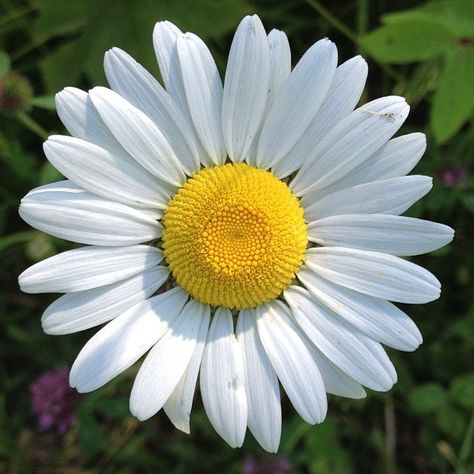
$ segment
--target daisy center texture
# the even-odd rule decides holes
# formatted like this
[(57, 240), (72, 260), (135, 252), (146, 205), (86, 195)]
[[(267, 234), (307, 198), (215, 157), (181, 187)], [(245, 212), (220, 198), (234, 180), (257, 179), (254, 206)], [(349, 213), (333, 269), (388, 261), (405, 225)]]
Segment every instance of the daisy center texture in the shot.
[(279, 296), (284, 289), (290, 285), (303, 261), (303, 255), (307, 245), (307, 231), (302, 208), (298, 200), (286, 184), (267, 171), (244, 164), (228, 164), (202, 170), (197, 173), (184, 184), (170, 202), (164, 214), (163, 246), (166, 259), (176, 281), (198, 301), (215, 306), (240, 309), (257, 306)]

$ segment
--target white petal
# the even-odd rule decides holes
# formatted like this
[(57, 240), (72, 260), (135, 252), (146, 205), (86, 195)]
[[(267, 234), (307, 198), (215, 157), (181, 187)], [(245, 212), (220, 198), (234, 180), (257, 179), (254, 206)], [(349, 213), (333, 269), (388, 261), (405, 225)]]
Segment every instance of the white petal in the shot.
[(201, 320), (200, 328), (196, 340), (196, 345), (191, 359), (186, 369), (179, 382), (164, 405), (164, 410), (171, 421), (176, 428), (189, 434), (190, 432), (190, 415), (198, 376), (208, 331), (210, 318), (210, 307), (206, 305), (205, 313)]
[(366, 398), (366, 393), (362, 386), (331, 362), (315, 347), (313, 347), (311, 353), (315, 360), (324, 382), (326, 392), (335, 395), (355, 399)]
[(93, 103), (102, 119), (119, 142), (137, 162), (155, 176), (172, 185), (179, 186), (183, 183), (185, 176), (183, 170), (170, 145), (163, 134), (156, 126), (151, 119), (112, 90), (102, 87), (96, 87), (89, 92)]
[(349, 187), (366, 183), (373, 181), (401, 177), (409, 173), (415, 166), (421, 158), (426, 149), (426, 138), (424, 134), (420, 133), (413, 133), (392, 139), (388, 143), (378, 150), (368, 159), (345, 176), (321, 190), (317, 190), (313, 193), (309, 193), (308, 197), (311, 196), (312, 202), (324, 196)]
[(287, 307), (279, 301), (275, 300), (257, 308), (257, 323), (260, 339), (282, 385), (295, 409), (306, 422), (313, 424), (322, 422), (326, 416), (327, 408), (327, 401), (324, 383), (315, 361), (311, 353), (311, 348), (293, 322)]
[(163, 82), (168, 92), (179, 106), (186, 104), (186, 98), (176, 46), (178, 37), (182, 35), (182, 31), (172, 23), (168, 21), (163, 21), (156, 23), (153, 34), (153, 42), (156, 56)]
[(391, 388), (393, 384), (391, 377), (387, 372), (384, 367), (366, 346), (366, 342), (369, 338), (325, 307), (310, 295), (307, 290), (296, 286), (291, 286), (285, 290), (284, 297), (290, 306), (294, 317), (309, 338), (328, 359), (348, 375), (359, 383), (377, 391), (385, 391)]
[(214, 164), (224, 164), (226, 154), (222, 136), (221, 123), (222, 98), (223, 92), (222, 83), (217, 68), (210, 52), (202, 40), (192, 33), (186, 33), (178, 38), (177, 43), (178, 54), (183, 77), (183, 81), (188, 105), (195, 128), (203, 146)]
[(150, 73), (124, 51), (118, 48), (113, 48), (106, 53), (104, 61), (104, 67), (107, 79), (112, 88), (133, 105), (145, 113), (155, 124), (166, 138), (186, 172), (190, 175), (199, 167), (199, 161), (188, 146), (185, 138), (189, 133), (189, 127), (181, 111), (175, 104), (170, 96)]
[(151, 208), (155, 207), (164, 208), (168, 202), (171, 192), (169, 188), (155, 179), (133, 160), (110, 152), (103, 148), (78, 138), (53, 135), (42, 145), (46, 156), (52, 165), (75, 184), (101, 197), (133, 206)]
[(153, 40), (155, 52), (160, 69), (162, 79), (168, 92), (181, 113), (184, 120), (183, 127), (187, 142), (192, 151), (194, 156), (202, 163), (209, 167), (212, 163), (201, 144), (194, 127), (186, 97), (181, 69), (179, 62), (177, 47), (177, 38), (183, 34), (174, 24), (168, 21), (156, 23), (153, 34)]
[(333, 78), (337, 63), (337, 50), (334, 44), (326, 39), (319, 41), (308, 50), (298, 63), (284, 84), (269, 113), (262, 130), (258, 146), (256, 161), (257, 165), (264, 168), (270, 167), (281, 159), (294, 145), (301, 137), (315, 115), (325, 97)]
[(316, 273), (335, 283), (365, 294), (397, 302), (418, 304), (432, 301), (438, 298), (440, 294), (440, 283), (430, 272), (415, 264), (391, 255), (376, 252), (334, 247), (329, 248), (314, 248), (306, 251), (305, 260), (308, 267)]
[(121, 246), (132, 245), (153, 240), (161, 236), (161, 224), (144, 213), (128, 206), (103, 199), (80, 189), (66, 181), (60, 187), (48, 185), (42, 186), (31, 191), (22, 199), (19, 211), (20, 216), (30, 225), (53, 236), (84, 244), (114, 246)]
[(270, 51), (270, 68), (269, 81), (266, 102), (266, 106), (261, 125), (255, 136), (247, 155), (246, 160), (251, 166), (256, 166), (256, 158), (258, 143), (262, 127), (272, 107), (274, 102), (280, 91), (282, 86), (291, 72), (291, 52), (287, 36), (284, 32), (274, 29), (268, 35), (268, 40)]
[(130, 396), (130, 410), (132, 414), (142, 421), (154, 416), (163, 406), (179, 382), (191, 359), (196, 345), (202, 320), (209, 312), (209, 306), (191, 300), (186, 305), (177, 319), (170, 324), (170, 328), (167, 332), (155, 345), (146, 357), (137, 374)]
[(409, 107), (402, 97), (390, 96), (374, 100), (357, 109), (343, 119), (324, 136), (313, 152), (313, 159), (303, 164), (291, 184), (293, 191), (300, 196), (312, 190), (316, 190), (328, 186), (349, 173), (367, 159), (390, 139), (402, 125), (408, 115)]
[(82, 393), (92, 391), (104, 385), (132, 365), (157, 341), (163, 336), (178, 316), (188, 297), (187, 293), (179, 288), (174, 288), (168, 292), (149, 299), (131, 308), (110, 322), (94, 335), (86, 344), (77, 357), (71, 369), (70, 376), (70, 385)]
[(393, 385), (397, 382), (397, 375), (396, 370), (393, 364), (389, 358), (386, 352), (381, 344), (369, 338), (365, 342), (367, 348), (371, 351), (373, 355), (385, 369), (387, 373), (390, 377)]
[(55, 100), (57, 112), (61, 120), (68, 131), (72, 136), (85, 140), (120, 155), (126, 155), (125, 151), (120, 145), (100, 117), (91, 100), (88, 93), (77, 88), (71, 87), (67, 87), (55, 95)]
[(328, 217), (312, 222), (308, 226), (308, 239), (320, 245), (327, 246), (344, 247), (375, 251), (401, 256), (409, 256), (422, 254), (430, 252), (446, 245), (453, 239), (454, 233), (452, 229), (445, 225), (425, 220), (407, 217), (378, 214), (347, 214)]
[(288, 39), (285, 33), (279, 30), (273, 29), (268, 35), (268, 39), (270, 51), (270, 78), (268, 91), (267, 106), (265, 116), (267, 116), (274, 103), (276, 98), (279, 94), (283, 85), (291, 73), (291, 52)]
[(425, 176), (406, 176), (378, 181), (354, 186), (327, 195), (316, 201), (310, 200), (314, 197), (310, 193), (301, 199), (301, 203), (305, 210), (305, 218), (308, 222), (330, 216), (344, 214), (389, 214), (398, 215), (404, 212), (432, 188), (432, 178)]
[(422, 342), (422, 336), (415, 324), (404, 312), (388, 301), (362, 294), (330, 282), (304, 267), (298, 271), (298, 277), (312, 295), (329, 308), (371, 338), (379, 342), (399, 350), (414, 351)]
[(162, 252), (157, 248), (146, 245), (137, 245), (129, 247), (101, 247), (89, 246), (64, 252), (46, 259), (30, 267), (19, 276), (20, 289), (27, 293), (64, 293), (81, 291), (102, 286), (120, 281), (145, 271), (157, 265), (162, 259)]
[(236, 331), (238, 341), (241, 345), (244, 359), (245, 377), (245, 383), (248, 407), (248, 425), (251, 432), (259, 443), (266, 451), (275, 453), (278, 449), (281, 433), (281, 417), (280, 392), (277, 376), (266, 354), (258, 335), (256, 320), (257, 316), (254, 309), (243, 309), (238, 316)]
[(44, 332), (53, 335), (60, 335), (74, 333), (108, 322), (121, 314), (125, 311), (150, 297), (165, 281), (168, 277), (169, 273), (166, 267), (158, 266), (125, 280), (98, 288), (66, 294), (54, 301), (44, 312), (41, 319)]
[(230, 50), (224, 85), (222, 109), (222, 123), (223, 137), (228, 155), (232, 161), (237, 162), (243, 161), (259, 129), (266, 108), (270, 74), (270, 52), (268, 40), (263, 26), (257, 15), (244, 17), (237, 29)]
[(232, 315), (228, 309), (218, 308), (215, 313), (209, 329), (207, 341), (202, 360), (200, 381), (202, 398), (205, 410), (216, 432), (232, 447), (240, 447), (244, 440), (247, 423), (247, 404), (244, 383), (244, 371), (241, 348), (234, 335)]
[(313, 160), (313, 153), (321, 139), (343, 118), (352, 111), (357, 104), (363, 91), (367, 76), (368, 69), (365, 60), (359, 55), (342, 64), (337, 68), (332, 82), (324, 101), (305, 132), (292, 149), (273, 167), (272, 172), (280, 178), (288, 176), (300, 167), (303, 162)]

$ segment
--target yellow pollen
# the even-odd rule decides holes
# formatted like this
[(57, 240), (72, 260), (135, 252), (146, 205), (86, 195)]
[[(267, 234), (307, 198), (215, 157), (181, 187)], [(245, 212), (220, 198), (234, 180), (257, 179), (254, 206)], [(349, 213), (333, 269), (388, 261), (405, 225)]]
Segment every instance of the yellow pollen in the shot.
[(171, 200), (164, 214), (163, 245), (165, 258), (177, 283), (198, 301), (215, 306), (240, 309), (254, 307), (278, 297), (285, 288), (290, 285), (303, 261), (303, 256), (307, 243), (307, 230), (301, 206), (287, 185), (269, 172), (243, 164), (228, 164), (201, 170), (186, 182)]

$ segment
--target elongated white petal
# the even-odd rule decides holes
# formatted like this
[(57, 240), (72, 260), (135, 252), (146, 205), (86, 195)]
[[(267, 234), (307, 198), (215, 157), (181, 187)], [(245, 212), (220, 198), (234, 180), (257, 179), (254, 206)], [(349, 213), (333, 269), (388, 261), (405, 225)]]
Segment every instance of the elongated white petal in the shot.
[(137, 162), (155, 176), (174, 186), (180, 186), (185, 178), (183, 170), (170, 145), (163, 134), (157, 127), (150, 118), (115, 92), (103, 87), (96, 87), (89, 92), (93, 103), (102, 119), (115, 137)]
[(335, 72), (337, 63), (337, 50), (334, 44), (326, 39), (319, 41), (308, 50), (298, 63), (284, 84), (265, 122), (260, 136), (257, 153), (256, 162), (259, 167), (267, 168), (278, 162), (294, 145), (301, 137), (316, 114), (327, 93)]
[(214, 164), (223, 164), (226, 155), (221, 128), (221, 116), (223, 87), (217, 68), (210, 52), (202, 40), (192, 33), (186, 33), (177, 39), (177, 47), (187, 101), (194, 125), (202, 144)]
[(366, 342), (369, 338), (360, 332), (341, 318), (314, 299), (308, 291), (300, 287), (292, 286), (285, 290), (284, 296), (291, 308), (294, 317), (309, 338), (324, 355), (334, 364), (352, 378), (361, 384), (378, 391), (385, 391), (391, 388), (393, 384), (391, 377), (387, 372), (384, 367), (366, 346)]
[(312, 190), (320, 189), (333, 183), (349, 173), (368, 158), (388, 141), (401, 126), (408, 115), (409, 107), (402, 97), (390, 96), (374, 100), (357, 109), (343, 119), (325, 135), (313, 152), (314, 157), (310, 162), (304, 163), (291, 184), (293, 191), (300, 196)]
[(279, 30), (274, 29), (268, 35), (268, 40), (270, 52), (270, 68), (268, 88), (266, 95), (266, 106), (261, 125), (255, 136), (252, 144), (247, 154), (246, 160), (251, 166), (256, 166), (256, 158), (258, 143), (262, 127), (284, 83), (291, 73), (291, 52), (288, 39), (285, 33)]
[(125, 52), (118, 48), (113, 48), (106, 53), (104, 61), (104, 67), (107, 79), (112, 88), (133, 105), (142, 111), (151, 119), (166, 138), (181, 164), (189, 176), (199, 167), (199, 160), (192, 152), (186, 141), (186, 136), (190, 131), (187, 123), (180, 109), (176, 106), (171, 97), (151, 74)]
[(120, 281), (145, 271), (159, 264), (162, 259), (162, 252), (155, 247), (144, 245), (137, 245), (129, 247), (103, 247), (89, 246), (64, 252), (37, 263), (26, 270), (19, 276), (20, 289), (27, 293), (40, 293), (55, 292), (64, 293), (81, 291), (102, 286)]
[(359, 55), (343, 63), (337, 68), (332, 82), (324, 101), (301, 138), (289, 152), (271, 170), (280, 178), (288, 176), (300, 167), (302, 163), (312, 161), (319, 142), (330, 129), (354, 109), (360, 98), (366, 81), (368, 69), (365, 60)]
[(313, 347), (311, 353), (315, 360), (324, 382), (326, 392), (335, 395), (355, 399), (366, 398), (366, 393), (362, 385), (357, 382), (352, 378), (336, 366), (315, 347)]
[(343, 214), (389, 214), (398, 215), (404, 212), (423, 196), (428, 193), (432, 186), (432, 178), (425, 176), (406, 176), (378, 181), (354, 186), (335, 192), (315, 201), (311, 201), (311, 192), (300, 200), (305, 210), (305, 218), (309, 222), (326, 217)]
[[(421, 158), (426, 149), (426, 138), (424, 134), (416, 132), (392, 139), (385, 145), (364, 162), (342, 178), (322, 189), (308, 195), (312, 202), (324, 196), (349, 187), (374, 181), (400, 177), (404, 176), (412, 170)], [(302, 200), (306, 199), (306, 194)]]
[(159, 67), (162, 80), (168, 92), (179, 106), (186, 104), (186, 98), (176, 45), (178, 37), (182, 35), (182, 31), (175, 25), (168, 21), (164, 21), (156, 23), (153, 33), (153, 43), (156, 56)]
[(422, 342), (422, 336), (415, 324), (404, 312), (388, 301), (365, 295), (335, 284), (321, 277), (307, 268), (303, 267), (298, 271), (298, 277), (312, 295), (329, 308), (371, 338), (379, 342), (399, 350), (408, 351), (414, 351)]
[(247, 403), (244, 384), (244, 371), (241, 348), (234, 335), (232, 315), (228, 309), (218, 308), (215, 313), (208, 332), (208, 337), (202, 360), (200, 376), (201, 393), (205, 410), (213, 427), (222, 438), (232, 447), (240, 447), (244, 440), (247, 423)]
[(52, 303), (44, 312), (41, 319), (44, 332), (53, 335), (58, 335), (74, 333), (108, 322), (121, 314), (125, 311), (148, 298), (162, 285), (169, 275), (167, 268), (162, 266), (158, 266), (123, 281), (88, 290), (65, 294)]
[(395, 367), (389, 358), (385, 350), (381, 344), (369, 338), (367, 338), (365, 342), (366, 346), (372, 353), (376, 357), (379, 362), (384, 368), (391, 379), (393, 385), (396, 383), (398, 378)]
[(308, 240), (326, 246), (345, 247), (382, 252), (400, 256), (409, 256), (427, 253), (444, 246), (453, 239), (454, 233), (452, 229), (445, 225), (425, 220), (407, 217), (378, 214), (348, 214), (328, 217), (312, 222), (308, 226)]
[(75, 184), (101, 197), (136, 207), (157, 208), (164, 208), (172, 191), (149, 174), (136, 162), (110, 152), (103, 148), (78, 138), (63, 136), (50, 136), (43, 146), (44, 152), (51, 164)]
[(186, 305), (176, 320), (171, 323), (168, 331), (155, 345), (146, 357), (138, 372), (131, 392), (130, 403), (130, 409), (132, 414), (142, 421), (147, 419), (156, 414), (163, 406), (177, 385), (185, 371), (193, 355), (202, 321), (208, 311), (209, 306), (191, 300)]
[(397, 257), (382, 253), (335, 247), (324, 248), (307, 249), (305, 256), (306, 265), (316, 273), (335, 283), (365, 294), (397, 302), (418, 304), (432, 301), (438, 298), (440, 294), (440, 284), (436, 277), (422, 267)]
[(161, 224), (146, 214), (123, 204), (111, 202), (80, 189), (66, 181), (61, 187), (48, 185), (42, 186), (33, 190), (22, 199), (19, 211), (20, 216), (30, 225), (48, 234), (75, 242), (94, 245), (119, 246), (131, 245), (152, 240), (159, 237), (161, 233)]
[(174, 288), (168, 292), (149, 299), (131, 308), (106, 325), (89, 340), (78, 355), (71, 369), (70, 376), (70, 385), (82, 393), (92, 391), (104, 385), (132, 365), (158, 340), (163, 336), (178, 316), (188, 297), (187, 293), (179, 288)]
[(190, 361), (186, 369), (179, 382), (164, 405), (164, 410), (169, 418), (176, 428), (187, 433), (190, 433), (190, 415), (198, 376), (208, 331), (210, 319), (210, 307), (206, 305), (202, 318), (198, 334), (196, 338), (196, 343), (194, 351)]
[(153, 34), (153, 41), (155, 52), (163, 81), (168, 92), (181, 113), (184, 120), (183, 125), (183, 129), (188, 145), (191, 149), (196, 159), (207, 166), (211, 166), (212, 164), (197, 135), (191, 116), (186, 97), (181, 69), (177, 48), (177, 38), (183, 34), (174, 24), (168, 21), (164, 21), (156, 23)]
[(278, 379), (259, 338), (256, 322), (257, 315), (254, 309), (245, 309), (239, 312), (236, 329), (237, 339), (241, 345), (244, 359), (245, 377), (245, 384), (248, 406), (248, 425), (250, 430), (263, 449), (269, 452), (277, 452), (281, 434), (281, 414), (280, 395)]
[(319, 423), (324, 420), (327, 410), (327, 401), (324, 384), (316, 363), (311, 353), (311, 348), (293, 322), (288, 308), (279, 301), (275, 300), (257, 308), (257, 325), (260, 339), (279, 379), (295, 409), (304, 420), (312, 424)]
[(267, 116), (280, 92), (283, 85), (291, 73), (291, 52), (287, 35), (282, 31), (274, 29), (268, 34), (268, 39), (270, 51), (270, 77), (267, 102), (267, 106), (265, 116)]
[(232, 44), (229, 55), (224, 84), (222, 111), (222, 128), (224, 141), (228, 155), (232, 161), (237, 162), (243, 161), (259, 129), (266, 108), (270, 74), (270, 48), (265, 30), (258, 16), (254, 15), (244, 18), (237, 29)]
[(68, 131), (72, 136), (79, 138), (97, 145), (119, 155), (126, 155), (125, 151), (117, 141), (100, 117), (91, 100), (88, 93), (80, 89), (72, 87), (67, 87), (55, 95), (55, 100), (57, 112), (61, 120)]

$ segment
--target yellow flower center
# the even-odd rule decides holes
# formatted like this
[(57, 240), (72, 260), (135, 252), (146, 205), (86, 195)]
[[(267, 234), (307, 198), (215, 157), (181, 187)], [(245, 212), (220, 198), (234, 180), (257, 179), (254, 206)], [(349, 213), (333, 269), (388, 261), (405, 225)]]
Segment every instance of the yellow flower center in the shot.
[(307, 243), (307, 230), (301, 206), (287, 185), (269, 172), (243, 164), (228, 164), (201, 170), (186, 182), (171, 200), (164, 214), (163, 247), (166, 260), (177, 283), (198, 301), (215, 306), (240, 309), (259, 305), (275, 298), (290, 284), (303, 261), (303, 256)]

